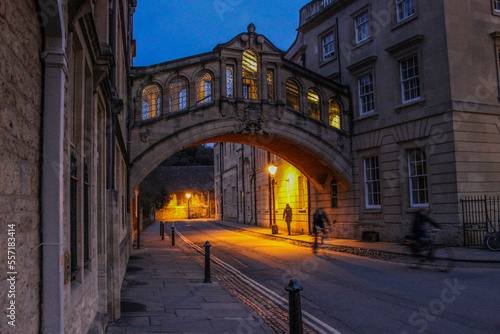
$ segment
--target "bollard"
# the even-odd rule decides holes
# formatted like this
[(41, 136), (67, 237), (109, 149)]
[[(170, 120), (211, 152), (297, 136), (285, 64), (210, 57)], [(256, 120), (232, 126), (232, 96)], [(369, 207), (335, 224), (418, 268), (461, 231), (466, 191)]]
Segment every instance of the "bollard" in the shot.
[(162, 222), (160, 222), (160, 232), (161, 240), (164, 240), (164, 234), (165, 224), (162, 220)]
[(303, 289), (297, 282), (296, 278), (292, 278), (289, 283), (289, 285), (284, 289), (289, 292), (289, 334), (303, 334), (302, 314), (301, 309), (300, 291)]
[(172, 225), (171, 230), (172, 234), (171, 238), (172, 242), (172, 246), (175, 246), (175, 227), (176, 226)]
[(212, 283), (210, 271), (210, 250), (211, 244), (207, 240), (205, 244), (204, 246), (205, 248), (205, 276), (204, 283)]

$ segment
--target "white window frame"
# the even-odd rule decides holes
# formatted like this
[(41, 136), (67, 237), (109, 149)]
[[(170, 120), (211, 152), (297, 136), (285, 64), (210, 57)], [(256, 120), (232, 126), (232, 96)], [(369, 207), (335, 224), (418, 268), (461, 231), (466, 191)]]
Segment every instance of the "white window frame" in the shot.
[[(427, 161), (425, 151), (417, 148), (408, 151), (408, 168), (409, 184), (410, 206), (413, 207), (427, 207), (429, 204), (429, 194), (428, 192), (429, 188), (427, 175)], [(419, 152), (420, 158), (417, 159), (417, 152)], [(423, 194), (423, 199), (419, 198)], [(420, 187), (421, 184), (424, 187)]]
[[(370, 38), (370, 15), (368, 10), (365, 10), (354, 18), (355, 41), (356, 45)], [(363, 19), (365, 20), (360, 20)]]
[[(396, 12), (397, 22), (401, 22), (414, 15), (415, 15), (415, 1), (413, 0), (396, 0)], [(408, 13), (408, 9), (412, 10), (410, 11), (412, 12)]]
[(335, 36), (333, 31), (332, 31), (321, 37), (322, 53), (322, 59), (323, 61), (327, 61), (333, 59), (335, 55)]
[(380, 176), (379, 161), (378, 156), (372, 156), (364, 158), (365, 196), (365, 207), (368, 209), (381, 209), (381, 197)]
[[(360, 116), (368, 114), (374, 113), (375, 109), (374, 83), (373, 77), (373, 73), (370, 72), (358, 78), (358, 96)], [(363, 83), (363, 79), (368, 78), (371, 80), (367, 84)], [(364, 107), (370, 105), (371, 103), (372, 108), (370, 109)], [(367, 102), (370, 98), (371, 96), (371, 101)], [(367, 90), (371, 86), (371, 90)]]
[[(420, 76), (418, 56), (416, 54), (399, 61), (400, 69), (401, 90), (402, 98), (402, 102), (407, 103), (420, 100), (421, 98), (421, 91)], [(409, 92), (409, 98), (406, 98), (406, 92)], [(410, 60), (413, 60), (412, 64), (409, 63)], [(409, 74), (412, 72), (413, 69), (413, 74)], [(416, 95), (413, 97), (411, 96)]]

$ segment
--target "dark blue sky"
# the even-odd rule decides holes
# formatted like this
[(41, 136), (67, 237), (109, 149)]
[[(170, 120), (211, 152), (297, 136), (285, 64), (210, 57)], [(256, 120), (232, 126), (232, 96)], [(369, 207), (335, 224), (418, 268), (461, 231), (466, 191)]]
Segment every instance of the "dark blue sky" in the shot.
[(285, 51), (289, 48), (295, 39), (298, 25), (300, 8), (310, 1), (307, 0), (179, 0), (139, 0), (136, 12), (134, 16), (134, 37), (137, 41), (137, 55), (134, 61), (134, 66), (145, 66), (201, 53), (211, 51), (218, 43), (225, 43), (240, 33), (246, 31), (248, 24), (254, 23), (256, 27), (256, 32), (264, 35), (279, 48)]

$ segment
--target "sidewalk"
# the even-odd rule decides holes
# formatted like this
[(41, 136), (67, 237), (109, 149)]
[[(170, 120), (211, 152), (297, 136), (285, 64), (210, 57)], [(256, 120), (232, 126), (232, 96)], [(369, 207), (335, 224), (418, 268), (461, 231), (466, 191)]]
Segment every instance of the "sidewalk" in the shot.
[[(329, 238), (327, 242), (331, 245), (348, 248), (355, 250), (366, 250), (372, 252), (378, 252), (390, 254), (407, 254), (406, 246), (397, 243), (381, 242), (366, 242), (349, 239), (343, 239)], [(278, 234), (272, 234), (271, 228), (260, 227), (252, 225), (245, 225), (238, 223), (230, 222), (226, 221), (214, 220), (214, 223), (234, 228), (236, 228), (272, 237), (286, 241), (293, 241), (308, 244), (312, 247), (313, 241), (313, 237), (306, 234), (291, 233), (293, 235), (288, 235), (285, 230), (278, 231)], [(486, 263), (500, 264), (500, 252), (494, 252), (486, 248), (452, 247), (456, 260), (461, 262)]]
[(236, 333), (241, 330), (240, 326), (250, 326), (254, 333), (271, 333), (262, 320), (252, 313), (249, 309), (217, 282), (209, 283), (204, 283), (204, 268), (197, 263), (176, 246), (172, 246), (169, 239), (160, 240), (159, 231), (159, 222), (150, 226), (141, 233), (141, 249), (133, 248), (121, 292), (121, 303), (122, 311), (120, 320), (108, 326), (107, 333)]

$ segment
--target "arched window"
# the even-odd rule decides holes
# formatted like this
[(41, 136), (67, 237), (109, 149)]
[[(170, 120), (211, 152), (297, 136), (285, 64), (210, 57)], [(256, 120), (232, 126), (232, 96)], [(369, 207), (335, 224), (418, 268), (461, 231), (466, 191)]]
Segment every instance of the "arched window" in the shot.
[(259, 76), (257, 56), (252, 50), (245, 50), (243, 53), (243, 59), (242, 63), (243, 71), (243, 99), (258, 99), (258, 92)]
[(197, 75), (196, 81), (197, 103), (197, 104), (201, 104), (211, 102), (212, 100), (212, 78), (211, 74), (207, 72), (204, 72)]
[(300, 100), (299, 95), (300, 97), (300, 92), (298, 84), (292, 79), (287, 79), (286, 84), (286, 105), (296, 110), (300, 111)]
[(185, 81), (181, 78), (177, 78), (172, 81), (169, 86), (169, 111), (172, 112), (180, 110), (187, 108), (187, 86)]
[(314, 89), (309, 89), (308, 92), (308, 113), (310, 116), (319, 120), (321, 119), (320, 114), (320, 97), (318, 92)]
[(340, 110), (340, 105), (339, 103), (336, 99), (332, 98), (329, 101), (329, 125), (330, 125), (339, 129), (341, 129)]
[(159, 86), (155, 84), (152, 84), (145, 87), (142, 92), (142, 120), (144, 120), (155, 117), (159, 116), (160, 105), (161, 97), (161, 90)]

